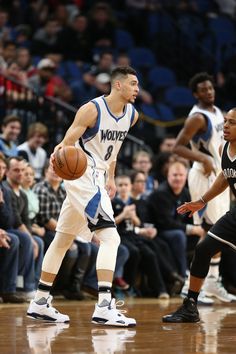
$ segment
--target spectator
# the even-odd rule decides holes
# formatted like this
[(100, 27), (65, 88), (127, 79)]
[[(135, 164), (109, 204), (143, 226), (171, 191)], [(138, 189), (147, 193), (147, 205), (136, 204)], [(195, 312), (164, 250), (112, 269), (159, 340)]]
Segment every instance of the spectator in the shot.
[(173, 161), (169, 166), (167, 180), (160, 184), (157, 190), (151, 194), (148, 201), (151, 220), (155, 225), (159, 231), (159, 237), (166, 241), (169, 245), (178, 268), (178, 272), (184, 279), (186, 275), (187, 265), (187, 235), (196, 235), (203, 238), (204, 231), (201, 226), (191, 225), (188, 217), (188, 221), (182, 216), (176, 213), (176, 208), (183, 203), (190, 200), (189, 190), (185, 187), (188, 173), (187, 166), (183, 161)]
[(0, 40), (1, 42), (5, 42), (12, 39), (12, 31), (10, 27), (8, 25), (9, 14), (6, 10), (2, 9), (0, 9)]
[(125, 266), (125, 279), (134, 288), (137, 277), (139, 267), (141, 264), (142, 274), (146, 276), (148, 281), (149, 291), (145, 290), (145, 293), (160, 298), (169, 298), (159, 267), (155, 252), (153, 251), (144, 238), (138, 236), (139, 229), (136, 229), (141, 226), (141, 222), (136, 213), (136, 207), (133, 200), (130, 195), (131, 187), (131, 182), (129, 177), (124, 175), (116, 178), (117, 190), (117, 197), (113, 199), (112, 203), (114, 212), (115, 219), (121, 239), (121, 243), (127, 247), (130, 253), (130, 256)]
[(32, 65), (31, 55), (29, 49), (27, 48), (21, 47), (17, 49), (16, 56), (16, 61), (19, 67), (19, 69), (25, 73), (27, 77), (30, 77), (36, 73), (36, 69), (34, 65)]
[(21, 119), (18, 117), (13, 115), (9, 115), (4, 118), (2, 122), (2, 133), (0, 136), (0, 150), (6, 157), (17, 156), (18, 154), (17, 148), (17, 144), (16, 143), (21, 131)]
[(159, 146), (159, 152), (172, 152), (173, 149), (175, 144), (176, 140), (175, 136), (170, 134), (166, 134), (162, 139)]
[(92, 57), (91, 56), (92, 45), (91, 44), (91, 38), (90, 40), (91, 35), (88, 30), (88, 20), (86, 16), (82, 14), (76, 14), (72, 19), (67, 27), (62, 29), (58, 36), (58, 50), (63, 56), (64, 60), (73, 60), (77, 62), (91, 62)]
[(86, 72), (83, 76), (83, 79), (85, 83), (86, 84), (93, 87), (97, 90), (97, 94), (103, 94), (108, 92), (110, 87), (110, 74), (112, 70), (114, 65), (113, 60), (113, 55), (110, 51), (105, 51), (100, 55), (99, 60), (97, 65), (92, 67), (90, 71)]
[(18, 155), (22, 156), (25, 160), (29, 162), (35, 172), (35, 178), (38, 182), (42, 177), (44, 168), (46, 164), (47, 158), (47, 153), (42, 147), (46, 142), (48, 138), (48, 131), (47, 127), (43, 124), (39, 122), (33, 123), (28, 127), (27, 141), (26, 141), (17, 147)]
[(35, 183), (35, 172), (33, 168), (30, 164), (27, 163), (26, 165), (24, 174), (21, 185), (23, 192), (26, 194), (28, 202), (28, 215), (30, 222), (32, 233), (41, 237), (44, 237), (45, 233), (45, 228), (40, 226), (35, 223), (36, 218), (39, 211), (39, 200), (37, 195), (32, 189), (32, 188)]
[[(3, 184), (2, 181), (4, 179), (8, 163), (3, 154), (0, 154), (0, 187), (1, 191), (0, 196), (1, 200), (0, 207), (0, 228), (5, 230), (11, 241), (11, 250), (8, 257), (5, 253), (0, 257), (1, 264), (0, 269), (1, 269), (0, 276), (1, 280), (0, 285), (2, 283), (1, 290), (3, 301), (10, 302), (19, 302), (19, 295), (16, 291), (17, 275), (22, 276), (24, 284), (23, 285), (26, 295), (35, 289), (34, 266), (33, 245), (29, 236), (25, 233), (15, 228), (15, 217), (17, 212), (12, 191)], [(5, 268), (6, 272), (3, 272)]]
[(145, 196), (149, 195), (157, 186), (157, 183), (152, 175), (150, 175), (150, 172), (152, 168), (152, 159), (150, 153), (146, 151), (140, 150), (134, 154), (132, 162), (132, 168), (136, 171), (140, 171), (144, 173), (146, 178), (146, 187)]
[(148, 244), (151, 249), (155, 251), (156, 255), (163, 279), (170, 295), (179, 294), (181, 290), (184, 283), (184, 279), (179, 274), (172, 254), (169, 245), (163, 240), (157, 236), (157, 230), (152, 222), (151, 224), (149, 215), (148, 204), (146, 200), (142, 197), (145, 193), (146, 178), (144, 173), (134, 171), (130, 177), (132, 186), (131, 191), (131, 196), (133, 200), (136, 207), (137, 214), (140, 218), (141, 224), (138, 230), (138, 236), (146, 238)]
[(32, 89), (35, 93), (39, 95), (43, 95), (53, 97), (57, 97), (64, 101), (70, 101), (72, 97), (72, 93), (70, 88), (60, 76), (55, 75), (55, 71), (56, 67), (55, 63), (49, 58), (41, 59), (37, 65), (38, 73), (29, 78), (29, 84)]
[(57, 52), (57, 43), (58, 33), (60, 29), (58, 21), (54, 18), (53, 17), (47, 19), (45, 25), (37, 30), (33, 36), (32, 44), (31, 46), (31, 50), (33, 55), (37, 55), (42, 57), (48, 53), (49, 52)]
[[(21, 189), (21, 185), (26, 165), (25, 161), (19, 156), (9, 158), (9, 162), (7, 171), (6, 175), (7, 179), (4, 183), (5, 186), (11, 189), (13, 197), (13, 202), (16, 206), (15, 211), (15, 228), (29, 236), (33, 245), (34, 252), (35, 266), (35, 285), (34, 290), (38, 283), (40, 275), (43, 257), (43, 250), (44, 252), (43, 242), (41, 238), (32, 234), (31, 226), (28, 214), (28, 202), (27, 197)], [(28, 298), (34, 295), (32, 290), (32, 293), (27, 294)]]
[(103, 2), (99, 2), (95, 4), (91, 10), (89, 24), (89, 32), (91, 35), (92, 47), (98, 47), (102, 48), (107, 47), (111, 48), (115, 46), (115, 26), (114, 21), (112, 16), (112, 12), (109, 4)]
[(6, 231), (0, 228), (0, 295), (3, 301), (3, 302), (18, 303), (22, 303), (26, 299), (16, 292), (16, 282), (18, 273), (19, 251), (19, 240), (16, 235), (10, 233), (6, 233)]

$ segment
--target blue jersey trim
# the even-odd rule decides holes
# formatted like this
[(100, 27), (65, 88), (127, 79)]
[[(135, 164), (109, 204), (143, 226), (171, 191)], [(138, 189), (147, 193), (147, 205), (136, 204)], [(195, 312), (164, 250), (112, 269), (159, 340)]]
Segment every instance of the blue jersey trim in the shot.
[(133, 105), (132, 106), (132, 112), (131, 119), (130, 128), (132, 126), (135, 116), (135, 109)]
[(202, 140), (206, 142), (209, 140), (212, 134), (213, 126), (212, 128), (212, 123), (208, 116), (200, 112), (206, 119), (207, 125), (207, 130), (204, 132), (196, 134), (193, 138), (192, 137), (193, 142), (197, 144), (200, 141), (198, 140)]
[(119, 117), (117, 117), (114, 115), (112, 113), (109, 108), (105, 99), (104, 96), (102, 98), (105, 104), (106, 108), (108, 112), (111, 116), (112, 118), (116, 120), (116, 122), (117, 122), (124, 117), (127, 111), (127, 105), (125, 105), (125, 109), (123, 115)]
[(86, 129), (82, 137), (84, 141), (89, 140), (87, 139), (91, 140), (98, 132), (100, 124), (101, 116), (101, 111), (98, 103), (94, 100), (90, 101), (93, 103), (94, 103), (97, 109), (98, 114), (96, 123), (94, 127)]

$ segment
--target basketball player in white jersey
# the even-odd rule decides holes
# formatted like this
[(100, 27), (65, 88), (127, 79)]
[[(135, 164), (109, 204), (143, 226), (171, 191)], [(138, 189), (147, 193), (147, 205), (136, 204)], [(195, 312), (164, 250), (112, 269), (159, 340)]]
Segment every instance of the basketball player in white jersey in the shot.
[[(178, 135), (174, 149), (174, 152), (183, 157), (193, 161), (193, 165), (189, 172), (188, 183), (192, 200), (197, 200), (209, 189), (214, 182), (221, 169), (220, 163), (221, 159), (219, 149), (223, 141), (223, 130), (224, 118), (222, 113), (219, 108), (214, 105), (215, 97), (215, 92), (212, 77), (206, 73), (198, 73), (191, 79), (189, 84), (194, 96), (197, 100), (197, 104), (193, 106), (183, 128)], [(212, 225), (229, 209), (229, 191), (226, 190), (216, 198), (208, 202), (203, 209), (194, 214), (194, 223), (202, 225), (207, 232)], [(214, 296), (223, 301), (231, 303), (233, 296), (228, 294), (219, 281), (219, 271), (220, 255), (216, 255), (216, 257), (212, 258), (209, 273), (204, 285), (204, 290), (207, 296)], [(190, 149), (187, 144), (191, 145)]]
[(51, 304), (50, 290), (64, 256), (77, 234), (90, 242), (94, 232), (100, 243), (96, 264), (97, 272), (99, 296), (92, 318), (92, 323), (117, 326), (136, 326), (135, 319), (126, 317), (116, 306), (115, 300), (111, 296), (111, 290), (114, 270), (116, 262), (117, 249), (120, 242), (120, 238), (117, 232), (110, 199), (115, 196), (116, 190), (114, 178), (117, 155), (130, 127), (135, 124), (138, 118), (138, 114), (133, 105), (138, 94), (139, 90), (136, 72), (130, 67), (118, 67), (111, 73), (111, 91), (109, 95), (96, 98), (81, 107), (76, 114), (74, 121), (66, 133), (62, 142), (56, 146), (51, 158), (53, 161), (55, 152), (62, 147), (70, 145), (80, 146), (87, 155), (88, 166), (84, 175), (75, 181), (65, 181), (67, 196), (63, 204), (56, 229), (56, 236), (48, 249), (43, 261), (41, 278), (35, 298), (30, 304), (27, 315), (32, 318), (55, 322), (69, 322), (69, 317), (58, 312)]

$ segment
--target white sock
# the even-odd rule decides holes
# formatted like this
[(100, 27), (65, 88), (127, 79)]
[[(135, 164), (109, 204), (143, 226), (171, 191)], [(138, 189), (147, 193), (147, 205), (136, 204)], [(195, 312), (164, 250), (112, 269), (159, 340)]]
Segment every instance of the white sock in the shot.
[(213, 258), (211, 259), (209, 271), (207, 277), (211, 277), (212, 279), (212, 277), (218, 280), (219, 276), (219, 266), (221, 258), (219, 257), (215, 258)]

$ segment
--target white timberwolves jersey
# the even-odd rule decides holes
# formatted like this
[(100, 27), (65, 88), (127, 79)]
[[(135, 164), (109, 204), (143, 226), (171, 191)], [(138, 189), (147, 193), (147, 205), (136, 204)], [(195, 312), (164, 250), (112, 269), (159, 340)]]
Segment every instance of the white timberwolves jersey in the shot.
[[(215, 112), (210, 112), (206, 110), (200, 108), (195, 104), (190, 112), (190, 116), (195, 113), (202, 113), (206, 119), (207, 125), (207, 129), (205, 132), (197, 134), (192, 138), (191, 142), (191, 147), (193, 151), (200, 151), (212, 157), (214, 166), (216, 170), (217, 174), (221, 171), (221, 161), (219, 152), (219, 148), (223, 141), (223, 132), (224, 118), (222, 113), (218, 107), (214, 106)], [(198, 162), (194, 162), (193, 166), (202, 170), (202, 165)]]
[(107, 170), (111, 162), (115, 160), (123, 142), (134, 119), (135, 114), (135, 110), (132, 104), (126, 104), (123, 115), (119, 117), (115, 117), (110, 111), (103, 95), (90, 101), (95, 104), (98, 112), (97, 121), (94, 127), (86, 130), (81, 139), (83, 149), (87, 155), (88, 161), (88, 165), (95, 168)]
[[(194, 160), (193, 165), (189, 172), (188, 179), (189, 189), (192, 200), (196, 200), (206, 192), (211, 187), (221, 170), (221, 159), (219, 151), (219, 147), (223, 142), (223, 131), (224, 117), (220, 110), (216, 106), (214, 112), (210, 112), (206, 110), (202, 109), (196, 105), (191, 109), (190, 115), (196, 113), (202, 113), (206, 119), (207, 125), (206, 131), (195, 135), (191, 141), (191, 146), (193, 151), (200, 151), (212, 158), (213, 165), (215, 168), (216, 174), (212, 173), (208, 177), (204, 175), (203, 164)], [(195, 224), (200, 225), (204, 220), (208, 224), (213, 224), (223, 215), (229, 210), (229, 190), (226, 190), (215, 198), (208, 202), (206, 206), (193, 215)]]

